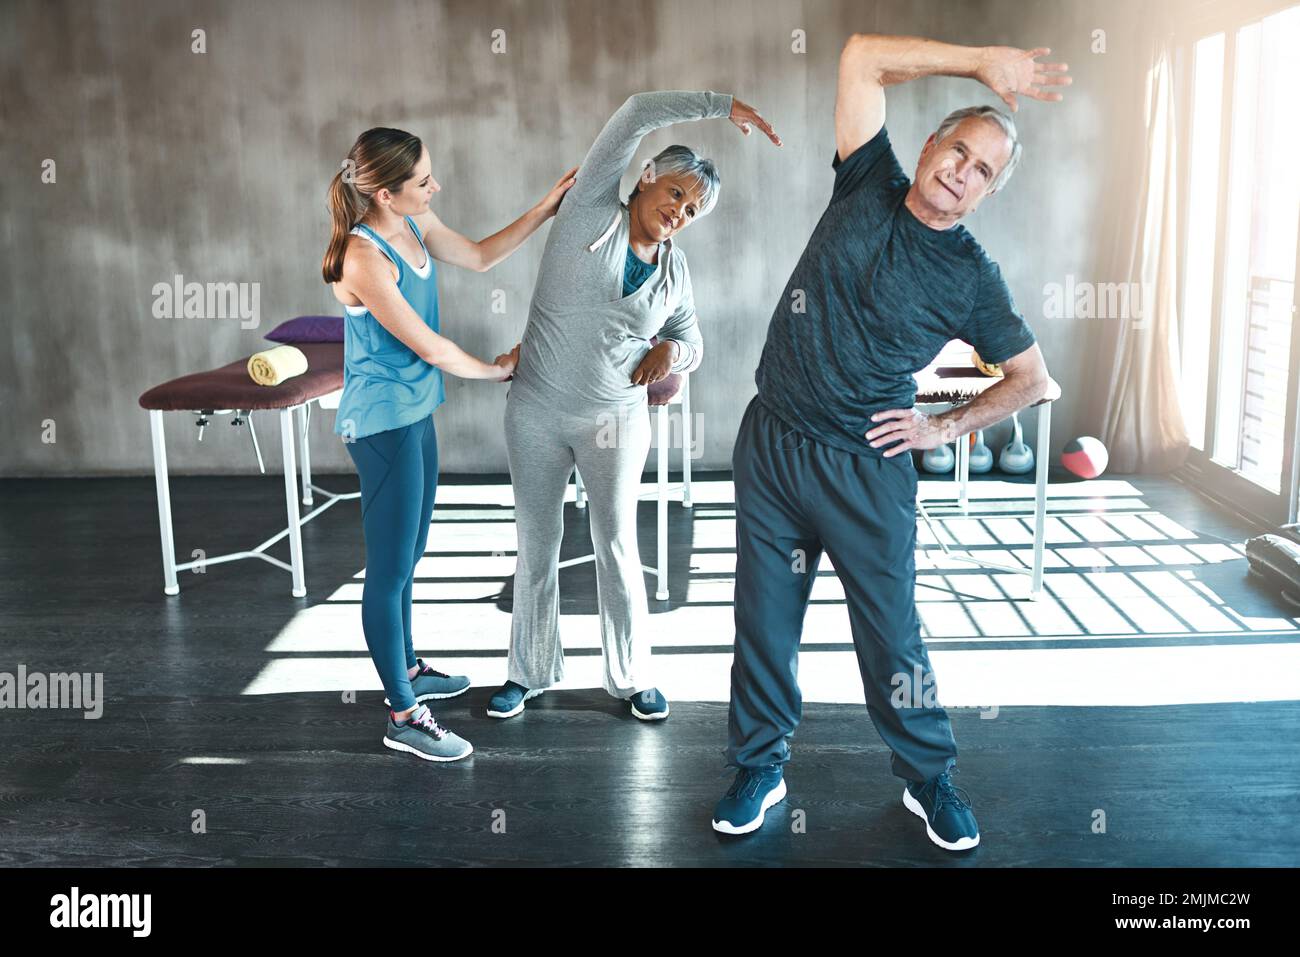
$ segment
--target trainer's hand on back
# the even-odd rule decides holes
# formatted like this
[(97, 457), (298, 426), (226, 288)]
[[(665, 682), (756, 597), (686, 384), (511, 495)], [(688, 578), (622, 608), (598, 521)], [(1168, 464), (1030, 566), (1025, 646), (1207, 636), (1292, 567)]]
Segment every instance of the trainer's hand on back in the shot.
[(1037, 48), (1027, 51), (1012, 47), (987, 47), (982, 50), (982, 62), (974, 76), (1004, 100), (1013, 112), (1018, 111), (1017, 94), (1052, 102), (1063, 100), (1062, 93), (1041, 90), (1045, 86), (1066, 86), (1072, 83), (1071, 77), (1063, 75), (1069, 70), (1066, 63), (1036, 63), (1034, 58), (1050, 54), (1050, 48)]
[(733, 105), (728, 119), (740, 129), (744, 135), (749, 136), (752, 126), (757, 126), (776, 146), (782, 146), (782, 141), (768, 122), (753, 108), (733, 96)]
[(516, 345), (509, 353), (498, 355), (493, 363), (502, 371), (498, 376), (494, 377), (493, 381), (508, 381), (513, 378), (513, 374), (517, 366), (520, 352), (520, 343)]
[(947, 422), (941, 418), (912, 408), (879, 411), (871, 416), (871, 421), (882, 423), (864, 434), (872, 448), (889, 447), (882, 453), (886, 458), (913, 448), (924, 450), (934, 449), (955, 439), (948, 436), (949, 428)]

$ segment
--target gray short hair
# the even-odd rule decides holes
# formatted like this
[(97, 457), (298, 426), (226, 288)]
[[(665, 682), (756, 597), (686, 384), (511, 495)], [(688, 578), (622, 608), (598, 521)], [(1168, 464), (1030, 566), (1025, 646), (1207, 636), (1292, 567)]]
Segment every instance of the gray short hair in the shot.
[(1017, 165), (1021, 155), (1021, 147), (1014, 122), (1005, 112), (990, 106), (978, 106), (958, 109), (949, 114), (940, 124), (935, 134), (935, 144), (943, 141), (964, 118), (975, 117), (990, 120), (999, 125), (1010, 142), (1012, 147), (1010, 158), (990, 186), (990, 192), (1000, 189), (1006, 182)]
[[(716, 205), (720, 188), (720, 177), (713, 161), (699, 156), (690, 148), (683, 145), (673, 145), (666, 148), (646, 163), (652, 165), (656, 176), (663, 174), (690, 176), (703, 186), (703, 192), (697, 217), (705, 215)], [(634, 186), (625, 201), (630, 205), (639, 187)]]

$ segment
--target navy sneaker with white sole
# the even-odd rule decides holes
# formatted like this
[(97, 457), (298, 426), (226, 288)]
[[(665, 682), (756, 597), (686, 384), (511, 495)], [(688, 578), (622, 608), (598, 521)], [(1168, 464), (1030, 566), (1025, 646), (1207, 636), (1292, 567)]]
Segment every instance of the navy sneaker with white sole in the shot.
[(925, 821), (927, 834), (933, 842), (944, 849), (956, 851), (972, 849), (980, 842), (978, 827), (971, 806), (969, 795), (962, 789), (951, 784), (948, 772), (944, 772), (926, 782), (907, 781), (903, 795), (903, 805)]
[(652, 688), (634, 694), (628, 699), (632, 714), (639, 719), (649, 721), (665, 719), (669, 714), (669, 706), (667, 700), (657, 688)]
[(472, 746), (466, 741), (438, 724), (427, 706), (420, 705), (404, 724), (397, 724), (390, 710), (388, 718), (388, 726), (383, 742), (385, 746), (393, 750), (407, 752), (425, 760), (443, 762), (458, 760), (474, 752)]
[(762, 768), (740, 768), (731, 787), (723, 798), (717, 803), (712, 823), (714, 830), (722, 833), (736, 835), (749, 833), (761, 827), (767, 810), (785, 798), (787, 791), (781, 767), (777, 764)]
[(487, 710), (488, 716), (496, 718), (508, 718), (516, 715), (524, 710), (526, 701), (543, 693), (543, 690), (531, 690), (513, 681), (508, 681), (490, 699)]
[[(423, 659), (417, 658), (418, 671), (415, 677), (411, 679), (412, 689), (417, 704), (427, 700), (444, 699), (457, 696), (469, 690), (471, 684), (468, 677), (447, 675), (430, 667)], [(384, 703), (391, 708), (391, 701), (385, 696)]]

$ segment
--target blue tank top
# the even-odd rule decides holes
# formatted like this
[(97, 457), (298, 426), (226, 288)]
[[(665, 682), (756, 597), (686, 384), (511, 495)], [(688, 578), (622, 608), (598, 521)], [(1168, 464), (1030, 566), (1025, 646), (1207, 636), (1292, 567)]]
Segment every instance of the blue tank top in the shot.
[[(415, 423), (429, 416), (446, 398), (442, 371), (425, 361), (379, 323), (364, 306), (345, 306), (344, 361), (344, 386), (335, 422), (334, 434), (360, 438)], [(423, 268), (417, 270), (369, 226), (358, 224), (351, 232), (369, 239), (398, 267), (398, 290), (431, 330), (439, 332), (439, 315), (434, 261), (424, 246), (417, 226), (410, 217), (405, 217), (426, 257)]]
[(629, 243), (627, 248), (622, 291), (624, 297), (629, 296), (636, 292), (644, 283), (646, 279), (656, 271), (658, 267), (656, 263), (646, 263), (637, 256)]

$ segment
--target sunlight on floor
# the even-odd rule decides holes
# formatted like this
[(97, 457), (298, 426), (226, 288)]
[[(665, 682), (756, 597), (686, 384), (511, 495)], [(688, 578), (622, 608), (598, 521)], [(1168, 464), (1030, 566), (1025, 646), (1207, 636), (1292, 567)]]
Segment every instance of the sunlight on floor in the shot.
[[(1135, 705), (1300, 699), (1300, 619), (1279, 614), (1254, 615), (1231, 607), (1197, 574), (1234, 561), (1245, 576), (1244, 545), (1204, 538), (1148, 506), (1130, 482), (1106, 479), (1048, 486), (1043, 595), (1032, 600), (1029, 575), (986, 569), (945, 555), (927, 524), (918, 522), (917, 607), (944, 704), (953, 708), (1004, 705)], [(418, 652), (444, 671), (469, 675), (478, 687), (504, 682), (510, 619), (499, 598), (514, 569), (516, 546), (510, 485), (443, 485), (427, 552), (417, 567), (412, 624)], [(731, 482), (694, 482), (691, 521), (691, 567), (685, 595), (676, 577), (671, 608), (651, 615), (657, 682), (671, 700), (727, 701), (733, 636), (734, 510)], [(360, 628), (364, 568), (326, 600), (296, 615), (267, 646), (271, 659), (244, 694), (380, 689)], [(951, 494), (951, 481), (921, 479), (921, 495), (948, 548), (1014, 567), (1031, 567), (1033, 485), (993, 481), (972, 482), (967, 513), (937, 500)], [(829, 559), (822, 558), (806, 619), (799, 673), (805, 701), (861, 703), (862, 690), (842, 588)], [(567, 674), (561, 689), (601, 686), (599, 620), (594, 613), (561, 615)], [(1152, 644), (1151, 639), (1195, 639), (1202, 642)], [(655, 485), (645, 483), (642, 498), (653, 500)], [(1069, 646), (1025, 647), (1058, 642)]]

